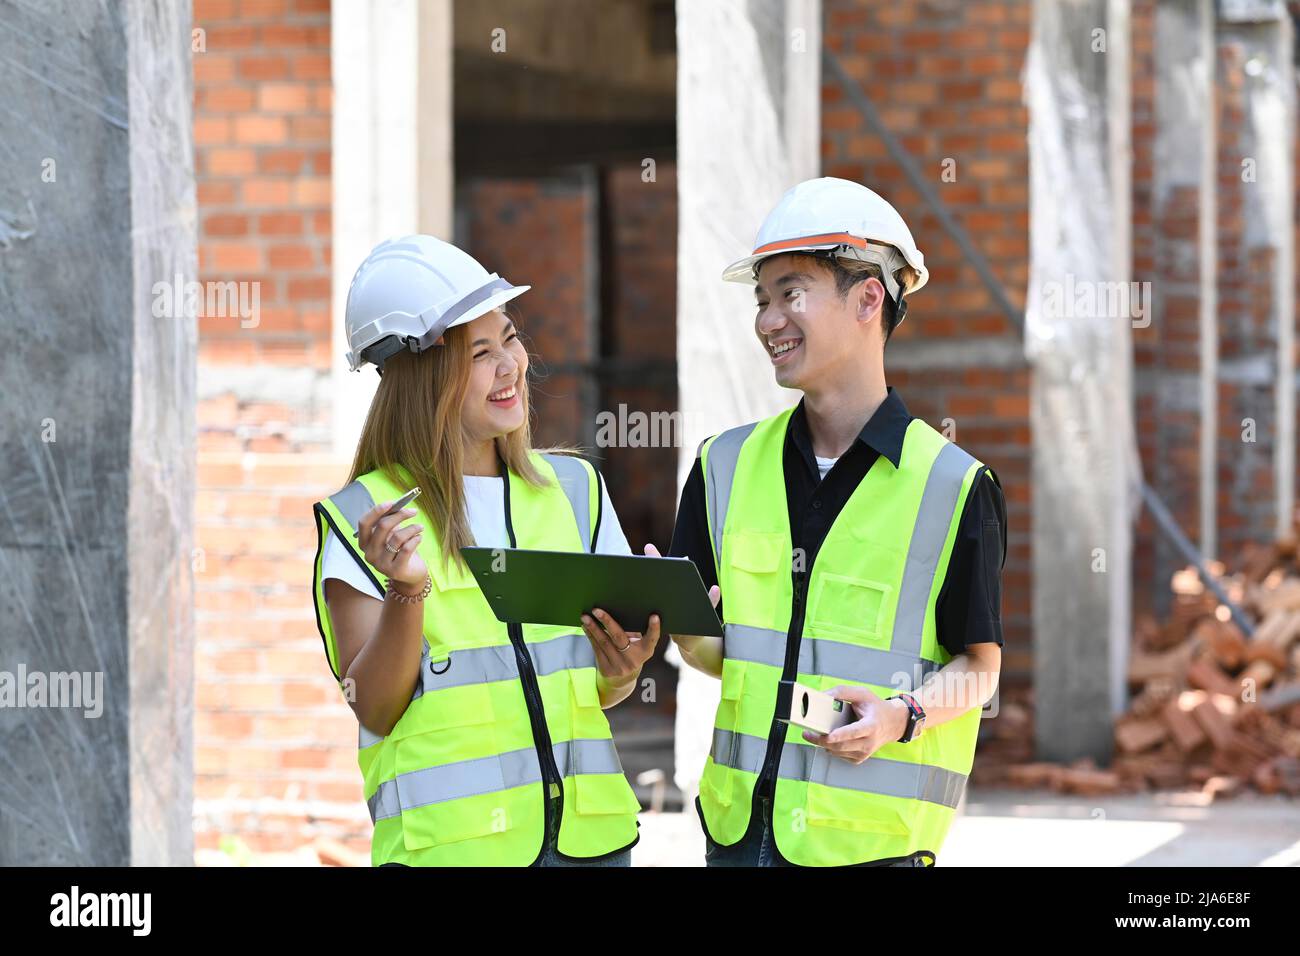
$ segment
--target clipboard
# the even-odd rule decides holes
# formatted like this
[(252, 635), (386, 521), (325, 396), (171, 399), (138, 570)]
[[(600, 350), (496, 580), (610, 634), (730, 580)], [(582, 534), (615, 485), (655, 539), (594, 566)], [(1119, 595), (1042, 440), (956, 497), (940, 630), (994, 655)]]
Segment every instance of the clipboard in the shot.
[(581, 616), (597, 606), (611, 614), (625, 630), (643, 631), (652, 612), (661, 616), (661, 633), (721, 637), (723, 629), (696, 567), (688, 558), (636, 556), (498, 548), (466, 547), (459, 549), (484, 596), (499, 621), (506, 623), (525, 623), (581, 627)]

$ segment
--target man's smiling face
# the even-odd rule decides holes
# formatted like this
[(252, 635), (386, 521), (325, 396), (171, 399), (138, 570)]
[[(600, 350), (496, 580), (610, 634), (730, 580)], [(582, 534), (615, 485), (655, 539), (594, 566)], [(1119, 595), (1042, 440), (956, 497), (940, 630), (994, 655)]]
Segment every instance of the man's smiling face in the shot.
[(854, 284), (842, 298), (837, 291), (833, 271), (816, 258), (797, 254), (781, 254), (762, 261), (755, 290), (756, 302), (755, 332), (767, 353), (780, 386), (804, 391), (839, 377), (842, 370), (861, 361), (865, 335), (878, 342), (881, 335), (879, 328), (864, 328), (863, 317), (870, 319), (869, 324), (879, 325), (883, 286), (873, 278)]

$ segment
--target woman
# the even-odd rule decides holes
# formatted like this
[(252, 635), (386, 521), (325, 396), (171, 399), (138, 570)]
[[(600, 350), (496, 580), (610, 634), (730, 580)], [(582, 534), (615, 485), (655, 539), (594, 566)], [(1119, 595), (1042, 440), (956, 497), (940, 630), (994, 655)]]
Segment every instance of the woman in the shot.
[[(361, 265), (350, 286), (346, 320), (352, 369), (373, 362), (381, 374), (345, 489), (315, 505), (318, 534), (314, 587), (318, 623), (332, 670), (359, 720), (359, 762), (374, 827), (372, 862), (376, 865), (629, 865), (639, 805), (625, 778), (602, 710), (627, 697), (659, 639), (658, 619), (651, 618), (644, 635), (626, 633), (597, 609), (609, 629), (584, 616), (583, 629), (499, 623), (458, 552), (464, 546), (629, 553), (628, 546), (598, 472), (581, 458), (535, 452), (530, 446), (527, 353), (503, 305), (530, 287), (513, 287), (455, 247), (425, 235), (382, 242)], [(389, 516), (389, 506), (417, 485), (422, 493), (407, 507)]]

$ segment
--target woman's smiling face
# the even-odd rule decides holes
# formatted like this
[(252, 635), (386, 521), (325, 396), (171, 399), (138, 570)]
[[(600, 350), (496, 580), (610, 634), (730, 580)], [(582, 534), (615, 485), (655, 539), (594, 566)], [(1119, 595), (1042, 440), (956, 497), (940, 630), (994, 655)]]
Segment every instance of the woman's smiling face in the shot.
[(491, 440), (514, 431), (525, 423), (527, 412), (524, 399), (524, 385), (528, 364), (528, 356), (512, 320), (499, 308), (473, 320), (466, 325), (472, 358), (470, 374), (462, 409), (462, 419), (467, 436), (474, 441)]

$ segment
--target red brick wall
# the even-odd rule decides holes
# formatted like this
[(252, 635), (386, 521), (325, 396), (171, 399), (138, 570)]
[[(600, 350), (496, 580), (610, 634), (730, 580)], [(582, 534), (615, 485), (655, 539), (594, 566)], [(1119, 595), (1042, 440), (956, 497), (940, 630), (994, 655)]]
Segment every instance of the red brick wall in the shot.
[[(826, 0), (826, 46), (840, 58), (847, 72), (866, 87), (885, 125), (906, 147), (947, 206), (980, 248), (1013, 304), (1022, 310), (1028, 278), (1028, 186), (1027, 111), (1021, 103), (1020, 73), (1028, 44), (1031, 4), (1004, 0), (975, 0), (962, 4), (928, 2), (897, 3)], [(1022, 337), (1000, 312), (961, 252), (835, 81), (827, 79), (822, 95), (822, 173), (863, 182), (882, 194), (902, 212), (926, 258), (931, 280), (911, 303), (907, 318), (886, 350), (886, 371), (913, 413), (941, 428), (944, 418), (955, 420), (955, 440), (994, 468), (1002, 480), (1008, 507), (1008, 553), (1003, 573), (1004, 677), (1025, 680), (1030, 672), (1030, 618), (1028, 369), (1020, 362), (999, 370), (965, 365), (904, 370), (890, 365), (890, 349), (903, 342), (951, 344), (970, 338), (1001, 338), (1017, 349)], [(946, 159), (955, 160), (955, 182), (941, 177)]]
[(316, 543), (309, 504), (342, 485), (348, 464), (329, 455), (331, 163), (330, 3), (323, 0), (194, 0), (193, 17), (207, 49), (194, 52), (194, 132), (199, 221), (200, 280), (258, 282), (261, 311), (256, 326), (246, 327), (236, 318), (205, 317), (200, 320), (198, 547), (196, 558), (196, 844), (202, 858), (232, 835), (253, 851), (290, 850), (320, 833), (346, 839), (360, 852), (368, 848), (369, 829), (355, 758), (356, 723), (329, 676), (311, 608), (310, 569)]
[[(617, 416), (621, 404), (631, 411), (672, 413), (678, 408), (676, 370), (677, 252), (677, 181), (675, 163), (657, 162), (654, 182), (643, 182), (641, 164), (621, 165), (606, 172), (604, 191), (609, 226), (604, 265), (610, 276), (605, 304), (610, 313), (602, 347), (610, 369), (603, 382), (601, 409)], [(651, 541), (665, 552), (670, 541), (678, 494), (675, 448), (647, 447), (595, 449), (601, 455), (625, 532), (634, 550)], [(652, 436), (666, 440), (670, 435)]]
[(487, 268), (514, 283), (533, 287), (511, 303), (530, 351), (535, 443), (540, 446), (581, 444), (593, 414), (596, 397), (591, 365), (596, 356), (597, 263), (592, 258), (596, 240), (597, 190), (593, 179), (575, 176), (546, 179), (484, 178), (464, 184), (459, 191), (458, 212), (468, 228), (456, 240)]

